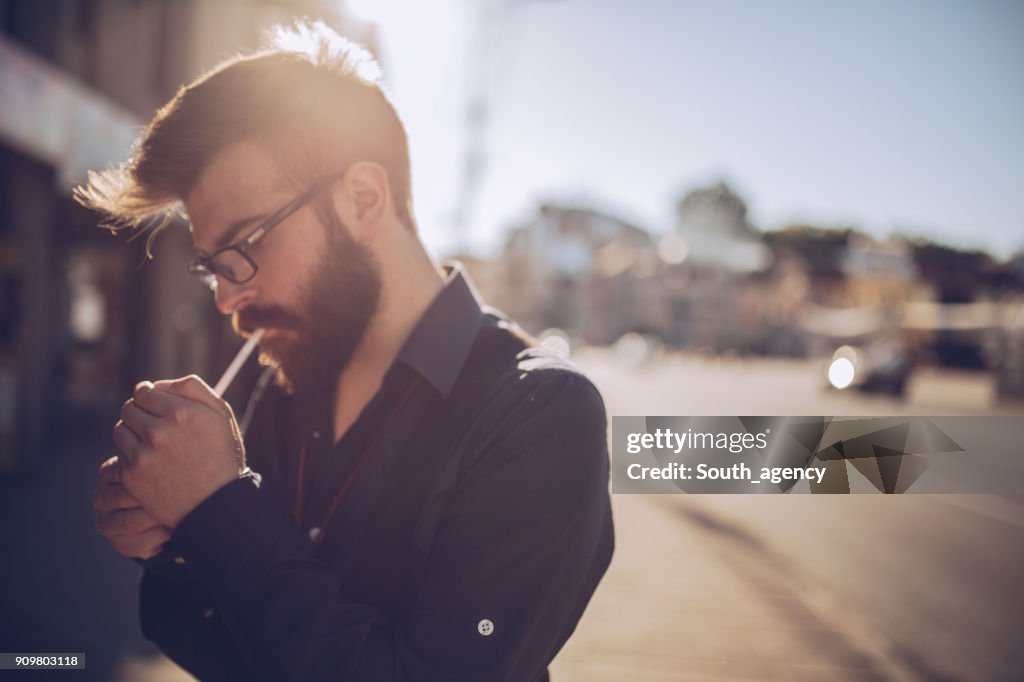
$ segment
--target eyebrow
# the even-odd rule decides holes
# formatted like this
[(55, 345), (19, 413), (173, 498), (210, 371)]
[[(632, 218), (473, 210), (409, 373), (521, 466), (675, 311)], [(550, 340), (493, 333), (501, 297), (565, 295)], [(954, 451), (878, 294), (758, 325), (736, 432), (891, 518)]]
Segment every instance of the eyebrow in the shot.
[(230, 224), (226, 230), (221, 236), (213, 245), (212, 251), (208, 253), (199, 249), (195, 250), (199, 256), (206, 257), (211, 253), (232, 243), (240, 232), (250, 225), (266, 218), (270, 214), (266, 213), (261, 213), (245, 217)]

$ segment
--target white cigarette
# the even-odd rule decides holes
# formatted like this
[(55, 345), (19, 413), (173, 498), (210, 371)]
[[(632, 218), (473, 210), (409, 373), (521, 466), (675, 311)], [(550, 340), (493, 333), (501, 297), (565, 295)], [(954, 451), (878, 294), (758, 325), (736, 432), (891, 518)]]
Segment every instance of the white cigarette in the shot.
[(251, 354), (255, 347), (262, 337), (265, 330), (261, 328), (255, 331), (246, 341), (214, 387), (215, 394), (220, 398), (231, 384), (241, 367)]

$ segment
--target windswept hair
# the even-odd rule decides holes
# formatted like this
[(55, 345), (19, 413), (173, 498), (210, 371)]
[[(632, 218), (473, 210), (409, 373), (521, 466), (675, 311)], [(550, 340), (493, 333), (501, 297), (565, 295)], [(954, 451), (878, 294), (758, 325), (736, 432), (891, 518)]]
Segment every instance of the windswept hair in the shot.
[(415, 230), (411, 199), (411, 187), (407, 136), (397, 113), (381, 87), (379, 66), (365, 49), (343, 38), (321, 22), (302, 23), (289, 27), (277, 27), (268, 32), (264, 48), (252, 54), (231, 57), (176, 93), (155, 115), (135, 145), (129, 159), (114, 169), (88, 173), (87, 183), (74, 189), (76, 201), (107, 216), (102, 225), (109, 229), (148, 227), (147, 254), (157, 233), (166, 226), (215, 154), (235, 142), (252, 141), (264, 145), (279, 164), (284, 176), (296, 191), (359, 160), (379, 163), (387, 172), (398, 217), (410, 230)]

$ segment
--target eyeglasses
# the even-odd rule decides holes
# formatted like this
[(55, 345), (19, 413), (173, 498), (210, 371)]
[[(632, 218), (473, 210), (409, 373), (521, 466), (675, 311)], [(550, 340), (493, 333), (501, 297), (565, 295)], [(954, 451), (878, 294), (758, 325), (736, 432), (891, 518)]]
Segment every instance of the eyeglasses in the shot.
[(197, 258), (188, 264), (188, 271), (210, 289), (216, 292), (218, 275), (235, 284), (242, 284), (251, 280), (257, 273), (257, 264), (248, 252), (256, 243), (282, 222), (309, 202), (320, 192), (343, 176), (344, 171), (324, 178), (300, 194), (262, 221), (249, 235), (234, 243), (218, 249), (209, 255)]

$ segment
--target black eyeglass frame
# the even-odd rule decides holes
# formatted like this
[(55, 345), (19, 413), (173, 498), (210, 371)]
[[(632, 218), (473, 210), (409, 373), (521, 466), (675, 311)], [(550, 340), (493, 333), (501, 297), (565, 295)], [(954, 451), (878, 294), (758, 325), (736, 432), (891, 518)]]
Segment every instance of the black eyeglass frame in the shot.
[[(344, 176), (345, 170), (322, 179), (265, 218), (254, 230), (240, 240), (220, 248), (208, 255), (196, 258), (188, 264), (188, 272), (195, 276), (205, 285), (215, 292), (217, 285), (217, 275), (235, 284), (243, 284), (252, 280), (258, 272), (258, 265), (248, 252), (256, 243), (285, 220), (304, 206), (323, 190)], [(251, 268), (251, 273), (246, 277), (239, 279), (225, 269), (218, 269), (214, 263), (217, 256), (228, 251), (236, 251)]]

